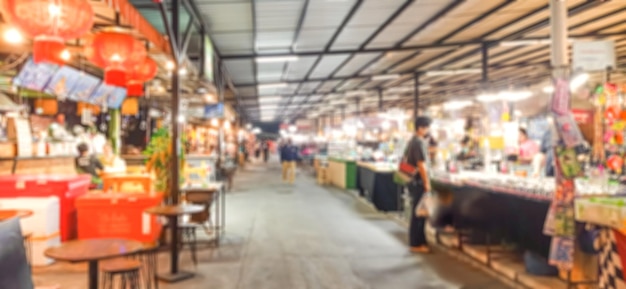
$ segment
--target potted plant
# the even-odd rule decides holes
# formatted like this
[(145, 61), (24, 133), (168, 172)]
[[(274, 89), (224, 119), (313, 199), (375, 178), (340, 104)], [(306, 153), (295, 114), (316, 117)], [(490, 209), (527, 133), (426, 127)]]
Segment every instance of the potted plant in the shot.
[[(172, 156), (172, 145), (171, 134), (167, 128), (160, 128), (154, 133), (153, 133), (149, 143), (143, 153), (147, 157), (146, 166), (147, 171), (154, 173), (156, 178), (155, 189), (158, 192), (162, 192), (167, 203), (172, 203), (171, 188), (171, 173), (170, 175)], [(180, 159), (180, 170), (182, 170), (184, 163), (184, 155), (181, 150)]]

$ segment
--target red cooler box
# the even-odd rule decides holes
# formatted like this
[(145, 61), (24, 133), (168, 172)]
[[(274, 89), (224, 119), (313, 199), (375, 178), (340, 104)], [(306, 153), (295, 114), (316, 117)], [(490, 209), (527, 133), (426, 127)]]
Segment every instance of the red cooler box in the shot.
[(76, 200), (76, 204), (78, 215), (78, 239), (106, 238), (121, 238), (135, 240), (142, 242), (153, 242), (157, 240), (161, 231), (161, 226), (156, 217), (143, 212), (148, 208), (153, 207), (161, 204), (163, 198), (161, 194), (150, 195), (148, 194), (101, 193), (99, 194), (88, 194), (80, 197)]
[(87, 193), (91, 182), (91, 175), (9, 175), (7, 176), (0, 176), (0, 198), (25, 197), (42, 197), (55, 196), (59, 198), (60, 206), (60, 232), (62, 242), (76, 238), (76, 209), (74, 204), (76, 198)]

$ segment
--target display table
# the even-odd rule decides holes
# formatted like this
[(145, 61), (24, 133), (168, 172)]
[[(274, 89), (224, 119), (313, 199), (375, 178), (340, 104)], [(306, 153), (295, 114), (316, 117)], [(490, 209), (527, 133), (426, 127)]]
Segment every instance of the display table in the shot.
[(82, 239), (105, 238), (119, 238), (135, 240), (146, 243), (150, 243), (157, 240), (161, 232), (161, 226), (156, 217), (143, 212), (147, 209), (161, 204), (163, 197), (161, 194), (137, 194), (115, 193), (91, 193), (76, 198), (78, 238)]
[(0, 158), (0, 174), (44, 174), (67, 175), (74, 175), (77, 173), (75, 165), (75, 156), (46, 156), (42, 157), (24, 157)]
[(91, 175), (11, 175), (9, 176), (0, 176), (0, 198), (33, 197), (48, 197), (53, 196), (59, 198), (60, 207), (60, 211), (59, 215), (61, 240), (66, 241), (76, 238), (76, 216), (75, 199), (87, 193), (91, 182)]
[(378, 165), (374, 163), (358, 163), (357, 180), (357, 188), (362, 196), (369, 200), (379, 211), (398, 211), (401, 206), (401, 192), (399, 192), (398, 186), (394, 181), (394, 172), (395, 170), (386, 164), (382, 165)]
[(549, 256), (551, 238), (543, 234), (543, 227), (550, 204), (551, 198), (543, 197), (524, 192), (494, 187), (488, 187), (469, 178), (465, 179), (456, 179), (434, 178), (431, 182), (435, 192), (452, 193), (453, 199), (451, 206), (447, 207), (444, 214), (438, 216), (450, 220), (456, 229), (469, 229), (475, 232), (488, 233), (491, 237), (492, 241), (503, 240), (517, 244), (520, 249), (532, 251), (546, 258)]
[(331, 184), (338, 187), (342, 189), (356, 189), (356, 179), (357, 169), (356, 162), (352, 160), (343, 159), (335, 158), (328, 158), (328, 166), (327, 175), (329, 176), (329, 180)]

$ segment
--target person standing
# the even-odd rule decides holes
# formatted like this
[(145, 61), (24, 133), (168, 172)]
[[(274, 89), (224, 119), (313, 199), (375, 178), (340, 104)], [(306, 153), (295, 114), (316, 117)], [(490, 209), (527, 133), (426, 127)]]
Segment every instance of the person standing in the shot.
[(283, 181), (293, 184), (295, 180), (295, 175), (296, 163), (298, 156), (298, 151), (297, 147), (293, 145), (291, 139), (288, 139), (285, 144), (281, 148), (280, 152), (280, 156), (282, 163)]
[(269, 140), (265, 140), (267, 141), (263, 141), (262, 146), (263, 159), (265, 163), (267, 163), (269, 158), (270, 149), (269, 144)]
[(431, 191), (431, 186), (429, 177), (430, 163), (428, 151), (428, 144), (425, 138), (429, 131), (431, 118), (421, 116), (416, 118), (415, 123), (415, 134), (410, 141), (405, 152), (404, 161), (416, 168), (412, 175), (412, 179), (408, 186), (412, 199), (412, 216), (410, 221), (409, 234), (409, 243), (411, 252), (416, 253), (426, 253), (430, 252), (427, 242), (425, 232), (426, 217), (417, 213), (417, 208), (423, 195)]

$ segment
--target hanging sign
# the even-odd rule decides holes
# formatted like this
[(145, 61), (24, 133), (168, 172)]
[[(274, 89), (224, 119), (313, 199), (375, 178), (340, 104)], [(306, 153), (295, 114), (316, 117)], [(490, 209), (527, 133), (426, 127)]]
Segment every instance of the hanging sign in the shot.
[(611, 40), (602, 40), (600, 41), (577, 41), (573, 43), (573, 70), (594, 71), (604, 71), (608, 68), (616, 68), (615, 42)]

